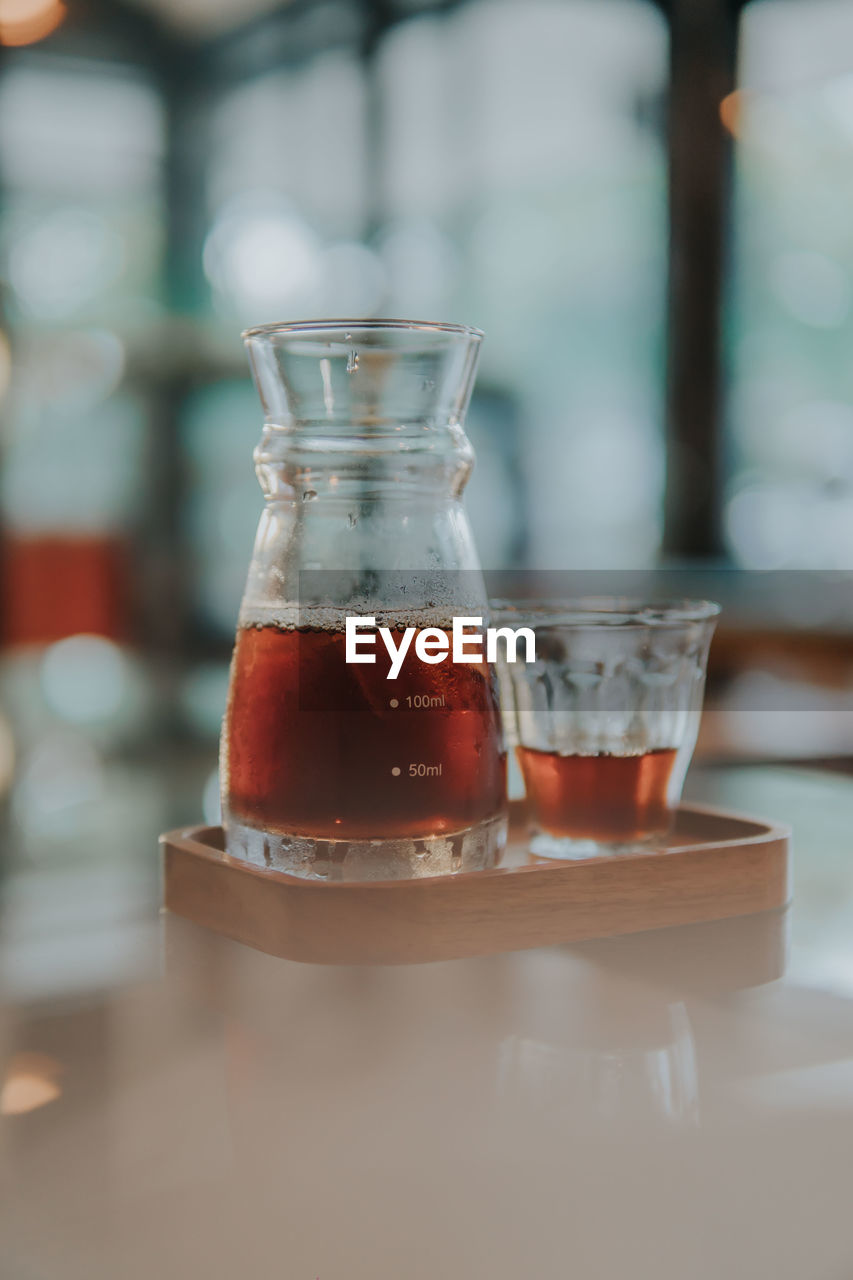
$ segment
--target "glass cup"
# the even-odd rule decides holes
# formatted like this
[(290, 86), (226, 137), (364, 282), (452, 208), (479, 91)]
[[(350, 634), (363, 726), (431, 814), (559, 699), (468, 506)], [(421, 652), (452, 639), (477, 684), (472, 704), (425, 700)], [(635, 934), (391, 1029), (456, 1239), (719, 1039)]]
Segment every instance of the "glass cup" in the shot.
[(502, 645), (498, 650), (498, 667), (506, 733), (515, 749), (525, 784), (533, 833), (531, 852), (544, 857), (573, 859), (636, 851), (664, 841), (671, 828), (698, 733), (709, 646), (720, 607), (711, 602), (686, 600), (657, 604), (613, 598), (591, 598), (565, 602), (495, 602), (492, 606), (492, 625), (530, 628), (535, 634), (536, 661), (524, 662), (524, 645), (513, 663)]

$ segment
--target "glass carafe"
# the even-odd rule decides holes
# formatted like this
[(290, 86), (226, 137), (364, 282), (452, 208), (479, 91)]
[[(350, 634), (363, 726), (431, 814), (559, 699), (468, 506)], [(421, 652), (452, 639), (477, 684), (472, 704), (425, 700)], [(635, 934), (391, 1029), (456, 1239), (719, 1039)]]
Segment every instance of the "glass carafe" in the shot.
[(223, 815), (228, 855), (301, 876), (334, 879), (394, 878), (467, 871), (495, 865), (505, 840), (505, 758), (493, 670), (484, 662), (420, 661), (411, 645), (396, 679), (389, 679), (389, 650), (377, 633), (358, 652), (375, 654), (375, 663), (346, 661), (346, 618), (373, 619), (398, 646), (405, 628), (451, 630), (453, 617), (487, 617), (487, 604), (479, 563), (461, 497), (473, 465), (473, 453), (463, 429), (482, 334), (463, 326), (396, 321), (315, 322), (263, 326), (244, 335), (266, 421), (254, 461), (265, 499), (241, 609), (222, 742)]

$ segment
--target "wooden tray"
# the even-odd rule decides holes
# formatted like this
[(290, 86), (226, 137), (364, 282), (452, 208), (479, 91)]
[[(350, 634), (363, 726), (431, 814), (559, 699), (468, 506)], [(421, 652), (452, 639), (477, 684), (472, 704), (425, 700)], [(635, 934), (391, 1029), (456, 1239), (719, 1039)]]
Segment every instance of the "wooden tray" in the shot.
[(223, 829), (198, 825), (162, 835), (164, 907), (230, 938), (276, 956), (306, 962), (338, 964), (415, 963), (511, 951), (745, 915), (784, 906), (790, 899), (790, 831), (785, 827), (704, 807), (682, 805), (669, 844), (659, 851), (569, 862), (525, 861), (523, 807), (513, 806), (507, 864), (495, 870), (411, 880), (330, 883), (301, 879), (229, 858), (223, 851)]

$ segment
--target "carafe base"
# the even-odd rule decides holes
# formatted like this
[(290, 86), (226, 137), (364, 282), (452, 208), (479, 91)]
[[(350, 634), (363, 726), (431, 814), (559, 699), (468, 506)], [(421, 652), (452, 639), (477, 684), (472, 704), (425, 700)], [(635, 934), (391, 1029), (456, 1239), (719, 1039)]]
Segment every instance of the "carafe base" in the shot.
[(449, 834), (367, 840), (326, 839), (259, 830), (228, 817), (224, 819), (227, 855), (260, 867), (303, 878), (330, 881), (392, 880), (447, 875), (493, 868), (499, 863), (506, 843), (507, 820), (505, 815), (499, 815), (469, 828)]

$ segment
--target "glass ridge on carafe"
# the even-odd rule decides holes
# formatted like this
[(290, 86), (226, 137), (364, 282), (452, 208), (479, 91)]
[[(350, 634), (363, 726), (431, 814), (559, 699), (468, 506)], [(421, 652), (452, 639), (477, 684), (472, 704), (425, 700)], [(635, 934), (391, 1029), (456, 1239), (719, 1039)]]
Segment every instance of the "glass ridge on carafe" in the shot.
[(374, 665), (345, 662), (345, 618), (372, 617), (398, 639), (407, 627), (450, 630), (454, 616), (487, 618), (487, 601), (477, 554), (461, 498), (474, 458), (463, 428), (481, 335), (468, 327), (393, 321), (334, 321), (264, 326), (243, 335), (266, 419), (254, 462), (265, 500), (240, 613), (221, 748), (223, 818), (228, 855), (301, 876), (329, 879), (380, 879), (452, 873), (494, 866), (505, 843), (505, 756), (494, 674), (488, 664), (422, 663), (411, 646), (397, 680), (387, 680), (389, 658), (377, 640)]

